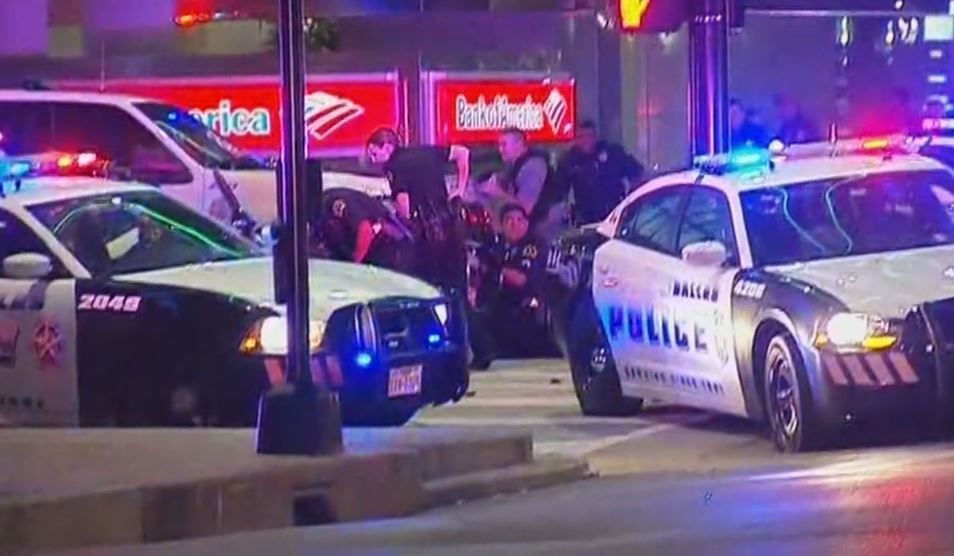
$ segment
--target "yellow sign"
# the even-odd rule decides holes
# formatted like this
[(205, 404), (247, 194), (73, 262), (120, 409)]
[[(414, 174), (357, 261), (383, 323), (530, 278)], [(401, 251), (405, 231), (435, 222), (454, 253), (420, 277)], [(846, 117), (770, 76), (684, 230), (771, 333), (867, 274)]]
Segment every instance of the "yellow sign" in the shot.
[(653, 0), (618, 0), (619, 4), (619, 11), (623, 30), (637, 30), (641, 28), (644, 18)]

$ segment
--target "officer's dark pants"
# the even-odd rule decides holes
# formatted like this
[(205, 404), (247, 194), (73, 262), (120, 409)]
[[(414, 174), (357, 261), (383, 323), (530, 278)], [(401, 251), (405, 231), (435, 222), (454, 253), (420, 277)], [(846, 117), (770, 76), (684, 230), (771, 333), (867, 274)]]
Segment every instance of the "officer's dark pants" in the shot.
[(467, 259), (465, 243), (459, 224), (455, 218), (449, 214), (421, 225), (421, 240), (418, 244), (417, 255), (418, 277), (447, 292), (455, 291), (462, 296), (466, 290), (466, 269)]

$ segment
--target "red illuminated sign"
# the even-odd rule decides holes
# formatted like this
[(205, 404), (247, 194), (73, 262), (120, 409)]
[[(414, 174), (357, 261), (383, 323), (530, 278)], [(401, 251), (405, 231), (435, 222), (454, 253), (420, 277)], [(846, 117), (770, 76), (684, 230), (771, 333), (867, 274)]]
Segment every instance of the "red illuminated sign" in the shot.
[(434, 77), (431, 94), (433, 104), (433, 138), (437, 144), (495, 142), (500, 131), (510, 127), (516, 127), (526, 132), (530, 140), (536, 142), (564, 142), (572, 139), (574, 133), (576, 113), (575, 83), (571, 80), (532, 80), (524, 78), (486, 80), (449, 77)]
[[(116, 80), (106, 82), (106, 91), (157, 100), (183, 107), (235, 145), (248, 151), (276, 153), (280, 150), (280, 89), (275, 78), (223, 78)], [(309, 137), (309, 149), (312, 154), (355, 153), (362, 150), (370, 134), (379, 127), (385, 126), (404, 130), (402, 111), (404, 98), (402, 83), (396, 74), (315, 76), (308, 79), (305, 103), (306, 127)], [(57, 83), (58, 88), (90, 90), (99, 90), (99, 83)]]

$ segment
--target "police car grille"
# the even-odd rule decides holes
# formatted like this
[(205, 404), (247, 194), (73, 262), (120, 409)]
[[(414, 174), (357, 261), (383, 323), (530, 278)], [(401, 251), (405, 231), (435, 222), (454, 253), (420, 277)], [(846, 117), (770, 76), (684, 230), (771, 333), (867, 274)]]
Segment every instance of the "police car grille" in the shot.
[(429, 305), (422, 303), (408, 303), (406, 304), (390, 304), (373, 306), (372, 309), (381, 340), (382, 347), (392, 355), (428, 349), (428, 336), (439, 330), (440, 326), (433, 311)]

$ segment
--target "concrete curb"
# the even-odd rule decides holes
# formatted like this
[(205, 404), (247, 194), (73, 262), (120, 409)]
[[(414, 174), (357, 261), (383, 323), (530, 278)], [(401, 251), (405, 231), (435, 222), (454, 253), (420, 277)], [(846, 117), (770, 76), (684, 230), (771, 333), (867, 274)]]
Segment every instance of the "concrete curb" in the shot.
[(582, 478), (586, 465), (563, 460), (532, 463), (532, 442), (529, 436), (488, 433), (484, 435), (469, 434), (437, 440), (416, 437), (412, 430), (405, 441), (390, 444), (385, 452), (359, 448), (342, 456), (315, 458), (274, 458), (252, 471), (178, 481), (166, 479), (125, 486), (95, 487), (89, 492), (71, 490), (51, 495), (25, 495), (0, 497), (0, 555), (170, 541), (249, 531), (370, 519), (405, 516), (443, 503), (529, 489)]

